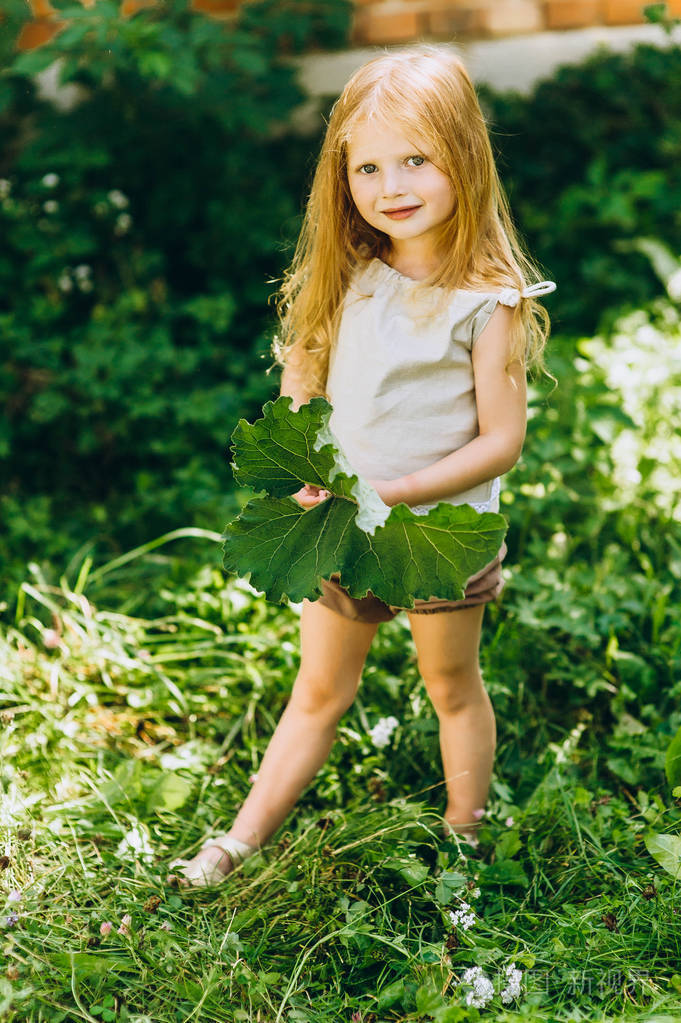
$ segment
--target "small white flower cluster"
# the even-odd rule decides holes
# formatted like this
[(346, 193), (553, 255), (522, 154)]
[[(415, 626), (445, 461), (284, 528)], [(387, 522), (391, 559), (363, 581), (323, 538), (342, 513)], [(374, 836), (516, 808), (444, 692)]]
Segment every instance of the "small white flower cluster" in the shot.
[[(484, 1008), (494, 996), (494, 986), (491, 980), (485, 974), (480, 966), (467, 968), (463, 975), (462, 982), (471, 988), (466, 995), (466, 1005), (477, 1008)], [(515, 961), (506, 966), (504, 973), (507, 986), (500, 991), (500, 998), (504, 1004), (508, 1004), (514, 999), (520, 997), (521, 989), (522, 971), (516, 968)]]
[[(93, 209), (96, 216), (101, 217), (105, 217), (109, 212), (111, 207), (119, 211), (126, 210), (129, 205), (129, 198), (119, 189), (111, 189), (107, 194), (106, 199), (95, 203)], [(119, 212), (116, 218), (114, 229), (114, 234), (120, 236), (126, 233), (132, 225), (132, 218), (130, 214), (126, 212)]]
[(508, 1004), (514, 999), (519, 997), (521, 993), (521, 989), (522, 971), (516, 968), (514, 961), (507, 966), (505, 971), (507, 986), (500, 993), (501, 1000), (504, 1004)]
[[(455, 911), (450, 911), (449, 915), (453, 925), (458, 926), (460, 925), (465, 931), (475, 924), (475, 914), (470, 905), (462, 900), (460, 907)], [(474, 890), (479, 893), (478, 889)]]
[(42, 185), (47, 188), (53, 188), (58, 185), (60, 180), (59, 176), (55, 173), (51, 172), (44, 175), (41, 181)]
[(494, 997), (494, 989), (493, 984), (489, 978), (485, 975), (481, 967), (476, 966), (468, 969), (464, 972), (463, 978), (463, 982), (472, 986), (472, 989), (466, 994), (466, 1004), (476, 1008), (484, 1008), (489, 1001)]
[(114, 228), (114, 233), (118, 236), (125, 234), (129, 229), (132, 224), (132, 217), (127, 213), (122, 213), (118, 215)]
[(0, 199), (3, 200), (7, 198), (10, 194), (11, 190), (11, 183), (8, 179), (0, 178)]
[(86, 264), (81, 264), (74, 268), (66, 267), (62, 272), (58, 279), (57, 284), (60, 290), (65, 293), (69, 292), (73, 290), (74, 279), (80, 291), (87, 293), (91, 292), (94, 286), (91, 278), (92, 268)]
[(129, 205), (129, 201), (127, 197), (124, 193), (117, 189), (114, 189), (108, 192), (107, 197), (110, 203), (117, 209), (125, 209)]
[(374, 727), (370, 730), (369, 734), (373, 744), (377, 748), (382, 748), (388, 745), (392, 733), (399, 723), (399, 721), (393, 715), (386, 718), (381, 718)]

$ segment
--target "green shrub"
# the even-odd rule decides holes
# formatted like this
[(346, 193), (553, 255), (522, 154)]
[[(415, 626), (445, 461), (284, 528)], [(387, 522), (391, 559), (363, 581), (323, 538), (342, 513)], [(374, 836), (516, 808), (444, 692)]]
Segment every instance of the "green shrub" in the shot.
[[(1, 165), (0, 250), (0, 402), (6, 410), (0, 431), (5, 555), (20, 560), (57, 553), (86, 535), (128, 545), (187, 521), (223, 522), (235, 507), (226, 455), (227, 440), (240, 415), (253, 414), (273, 392), (276, 382), (264, 373), (271, 320), (267, 305), (271, 278), (280, 273), (286, 240), (295, 234), (307, 142), (281, 136), (281, 127), (303, 98), (289, 56), (302, 48), (343, 41), (350, 6), (343, 0), (311, 5), (270, 0), (244, 5), (236, 21), (222, 24), (190, 10), (181, 0), (122, 19), (115, 4), (100, 1), (92, 7), (69, 9), (70, 25), (47, 46), (17, 56), (2, 77), (2, 128), (14, 141)], [(33, 75), (58, 58), (62, 82), (78, 85), (82, 98), (72, 109), (59, 111), (39, 97)]]
[(481, 97), (491, 126), (500, 169), (516, 217), (529, 248), (560, 286), (552, 303), (557, 333), (592, 333), (624, 307), (636, 308), (658, 293), (659, 286), (644, 256), (621, 248), (621, 244), (644, 234), (677, 245), (681, 224), (681, 46), (639, 45), (626, 55), (603, 50), (578, 65), (561, 67), (553, 77), (539, 83), (530, 96), (481, 89)]

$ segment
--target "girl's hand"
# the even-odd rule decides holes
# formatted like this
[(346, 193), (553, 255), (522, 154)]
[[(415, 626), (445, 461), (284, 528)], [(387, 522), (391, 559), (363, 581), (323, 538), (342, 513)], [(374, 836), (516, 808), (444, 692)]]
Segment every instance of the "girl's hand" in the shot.
[(317, 486), (313, 485), (306, 485), (300, 490), (291, 496), (305, 509), (311, 508), (325, 500), (331, 496), (328, 490), (321, 489)]

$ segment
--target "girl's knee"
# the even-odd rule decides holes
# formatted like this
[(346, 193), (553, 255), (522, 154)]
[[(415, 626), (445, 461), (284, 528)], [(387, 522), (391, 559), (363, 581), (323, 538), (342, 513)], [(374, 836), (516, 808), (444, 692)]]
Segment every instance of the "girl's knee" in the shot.
[(453, 714), (462, 710), (467, 706), (486, 698), (486, 694), (478, 663), (476, 664), (449, 668), (444, 671), (432, 672), (422, 672), (426, 689), (436, 712), (444, 714)]
[(300, 711), (329, 721), (337, 721), (347, 710), (354, 700), (359, 682), (358, 678), (355, 685), (342, 685), (332, 676), (327, 677), (300, 671), (296, 678), (291, 695), (290, 704)]

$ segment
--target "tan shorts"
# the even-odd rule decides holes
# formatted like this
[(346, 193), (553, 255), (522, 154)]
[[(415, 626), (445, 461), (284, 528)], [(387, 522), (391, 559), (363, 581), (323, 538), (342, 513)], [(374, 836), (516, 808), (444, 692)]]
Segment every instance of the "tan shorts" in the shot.
[(413, 610), (388, 605), (373, 595), (370, 590), (364, 598), (353, 598), (338, 584), (339, 574), (332, 575), (330, 579), (321, 581), (322, 595), (317, 602), (350, 619), (366, 622), (379, 622), (391, 620), (401, 610), (423, 614), (452, 611), (496, 600), (502, 592), (504, 585), (501, 569), (501, 564), (508, 551), (504, 541), (495, 559), (467, 581), (464, 598), (456, 601), (436, 599), (416, 600)]

